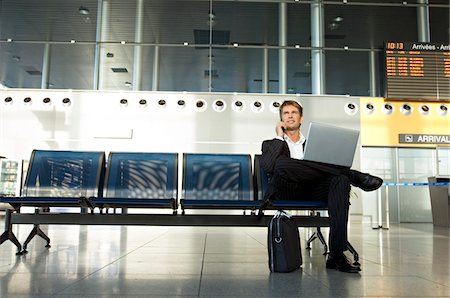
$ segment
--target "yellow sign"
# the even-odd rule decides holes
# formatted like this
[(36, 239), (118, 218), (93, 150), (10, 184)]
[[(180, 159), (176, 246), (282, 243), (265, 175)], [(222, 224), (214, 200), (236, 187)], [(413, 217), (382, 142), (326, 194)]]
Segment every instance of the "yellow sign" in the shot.
[[(360, 98), (361, 128), (361, 142), (362, 146), (422, 147), (450, 146), (450, 144), (441, 140), (448, 140), (450, 135), (450, 104), (441, 102), (393, 101), (386, 100), (383, 98)], [(427, 142), (410, 142), (404, 141), (409, 139), (418, 140), (427, 140)], [(423, 137), (409, 137), (419, 135)], [(429, 140), (437, 140), (435, 143)]]

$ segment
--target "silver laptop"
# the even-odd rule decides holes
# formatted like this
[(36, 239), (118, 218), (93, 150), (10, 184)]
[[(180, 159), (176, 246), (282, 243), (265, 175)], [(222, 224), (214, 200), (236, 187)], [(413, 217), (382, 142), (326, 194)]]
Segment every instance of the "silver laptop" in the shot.
[(304, 160), (314, 161), (319, 162), (343, 166), (347, 167), (351, 167), (353, 162), (354, 156), (358, 141), (359, 135), (359, 131), (357, 130), (339, 127), (321, 123), (311, 122), (309, 128), (304, 153)]

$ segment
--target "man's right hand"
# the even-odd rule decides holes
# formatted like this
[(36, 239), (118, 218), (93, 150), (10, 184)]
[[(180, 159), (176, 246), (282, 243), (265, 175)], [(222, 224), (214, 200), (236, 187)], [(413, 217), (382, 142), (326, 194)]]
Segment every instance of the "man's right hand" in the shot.
[(276, 126), (275, 131), (276, 129), (276, 135), (279, 137), (283, 137), (284, 135), (284, 130), (286, 129), (286, 125), (283, 121), (279, 121)]

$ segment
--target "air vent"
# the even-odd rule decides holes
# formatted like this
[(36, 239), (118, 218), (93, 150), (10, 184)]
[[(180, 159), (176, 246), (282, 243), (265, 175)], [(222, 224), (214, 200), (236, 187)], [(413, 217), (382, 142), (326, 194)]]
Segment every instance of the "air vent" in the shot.
[(36, 76), (41, 76), (42, 74), (42, 72), (38, 70), (28, 70), (26, 71), (29, 75)]
[(115, 73), (128, 73), (128, 70), (125, 68), (111, 68), (111, 70)]

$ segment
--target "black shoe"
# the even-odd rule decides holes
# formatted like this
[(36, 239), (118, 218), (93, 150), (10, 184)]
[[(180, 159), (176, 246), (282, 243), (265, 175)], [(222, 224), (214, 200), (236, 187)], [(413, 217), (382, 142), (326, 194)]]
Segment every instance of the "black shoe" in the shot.
[(372, 191), (377, 189), (382, 186), (383, 180), (380, 178), (372, 175), (351, 170), (350, 180), (351, 184), (360, 188), (365, 191)]
[(330, 253), (327, 259), (326, 264), (326, 268), (329, 269), (335, 269), (342, 272), (353, 273), (357, 273), (362, 270), (359, 266), (355, 266), (350, 263), (350, 262), (344, 254), (345, 253), (341, 253), (334, 256)]

